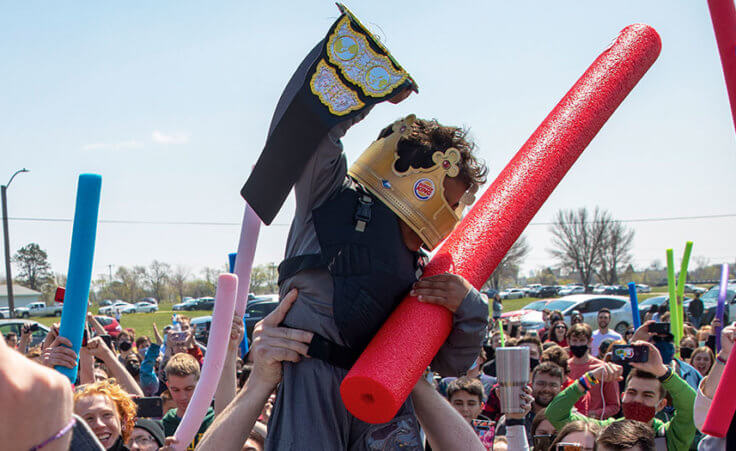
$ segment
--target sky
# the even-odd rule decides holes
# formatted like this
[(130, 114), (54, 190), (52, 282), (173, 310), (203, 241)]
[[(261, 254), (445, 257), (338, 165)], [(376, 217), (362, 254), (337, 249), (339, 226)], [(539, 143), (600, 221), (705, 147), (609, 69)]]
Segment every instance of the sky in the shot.
[[(157, 2), (45, 2), (4, 2), (0, 7), (0, 106), (0, 184), (23, 166), (32, 172), (17, 176), (8, 190), (11, 251), (34, 241), (47, 251), (54, 272), (67, 271), (77, 178), (83, 172), (102, 174), (102, 195), (94, 267), (95, 277), (124, 265), (148, 265), (155, 259), (198, 273), (204, 266), (220, 267), (237, 247), (244, 202), (238, 193), (263, 146), (273, 110), (283, 87), (307, 52), (324, 36), (339, 13), (332, 2), (161, 1)], [(398, 105), (380, 104), (343, 139), (349, 163), (355, 160), (385, 125), (409, 113), (469, 128), (493, 180), (559, 100), (626, 24), (644, 22), (658, 30), (664, 46), (658, 60), (608, 121), (524, 231), (532, 250), (523, 265), (524, 272), (555, 263), (550, 254), (549, 224), (558, 210), (600, 206), (635, 230), (633, 253), (637, 269), (665, 259), (665, 249), (674, 248), (678, 261), (687, 240), (694, 241), (693, 256), (713, 263), (734, 262), (736, 138), (707, 4), (703, 1), (678, 0), (601, 2), (482, 1), (348, 2), (354, 13), (377, 34), (419, 84), (420, 92)], [(294, 205), (290, 197), (272, 225), (262, 228), (254, 263), (280, 262)]]

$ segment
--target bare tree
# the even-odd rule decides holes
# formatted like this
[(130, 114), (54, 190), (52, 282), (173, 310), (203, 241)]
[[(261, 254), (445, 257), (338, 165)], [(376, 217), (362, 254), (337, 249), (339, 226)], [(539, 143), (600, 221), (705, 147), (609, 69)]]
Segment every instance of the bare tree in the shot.
[(592, 280), (597, 268), (600, 264), (601, 249), (605, 242), (606, 232), (612, 223), (611, 214), (596, 207), (592, 217), (586, 207), (576, 210), (561, 210), (557, 212), (554, 222), (550, 229), (553, 236), (552, 243), (554, 248), (549, 251), (559, 262), (561, 266), (577, 273), (582, 283), (588, 292), (588, 286)]
[(530, 247), (525, 237), (521, 235), (501, 260), (496, 268), (484, 285), (487, 289), (489, 287), (498, 290), (503, 280), (513, 280), (515, 283), (518, 276), (519, 268), (523, 260), (530, 251)]
[(174, 271), (171, 273), (169, 281), (172, 288), (178, 296), (178, 300), (181, 302), (183, 299), (187, 280), (190, 276), (190, 274), (186, 267), (181, 265), (177, 265)]
[(600, 264), (597, 274), (603, 284), (613, 285), (618, 283), (618, 275), (620, 268), (625, 268), (632, 260), (631, 250), (634, 236), (634, 230), (629, 228), (619, 221), (611, 221), (604, 232), (604, 241), (600, 249)]
[(162, 301), (166, 298), (166, 291), (169, 278), (171, 272), (171, 268), (169, 264), (154, 260), (145, 272), (145, 278), (151, 289), (151, 293), (157, 300)]

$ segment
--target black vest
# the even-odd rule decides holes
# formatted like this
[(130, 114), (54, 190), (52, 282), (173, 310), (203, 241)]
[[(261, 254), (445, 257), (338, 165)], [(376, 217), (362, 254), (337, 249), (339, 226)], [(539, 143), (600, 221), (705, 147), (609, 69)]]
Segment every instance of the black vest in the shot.
[[(385, 205), (365, 192), (348, 186), (313, 211), (314, 224), (321, 251), (319, 255), (298, 256), (285, 260), (279, 267), (280, 282), (302, 270), (320, 267), (326, 268), (332, 276), (334, 287), (333, 304), (334, 318), (345, 345), (353, 352), (361, 353), (395, 308), (408, 293), (412, 285), (418, 278), (423, 263), (421, 254), (409, 251), (402, 238), (399, 225), (400, 219)], [(362, 220), (364, 227), (362, 232), (359, 224)]]

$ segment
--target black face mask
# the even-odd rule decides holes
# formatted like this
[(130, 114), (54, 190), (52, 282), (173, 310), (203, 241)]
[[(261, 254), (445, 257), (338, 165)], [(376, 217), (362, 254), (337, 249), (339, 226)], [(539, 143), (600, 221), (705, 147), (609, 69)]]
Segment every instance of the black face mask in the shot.
[(118, 347), (121, 351), (126, 352), (130, 350), (132, 346), (131, 342), (125, 341), (121, 341), (118, 345)]
[(530, 371), (532, 371), (540, 364), (539, 359), (531, 358), (530, 359)]
[(694, 350), (694, 349), (686, 347), (682, 347), (680, 350), (680, 354), (683, 359), (689, 359), (691, 356)]
[(572, 345), (569, 347), (571, 352), (574, 356), (578, 358), (582, 358), (588, 350), (588, 345), (572, 346)]

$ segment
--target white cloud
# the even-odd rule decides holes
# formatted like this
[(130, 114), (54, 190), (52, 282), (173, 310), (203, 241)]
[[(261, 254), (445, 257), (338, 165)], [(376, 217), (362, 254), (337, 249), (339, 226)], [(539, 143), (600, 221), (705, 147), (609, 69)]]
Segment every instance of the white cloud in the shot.
[(111, 142), (103, 142), (91, 143), (83, 146), (83, 150), (89, 151), (102, 150), (123, 150), (139, 148), (143, 147), (143, 143), (141, 141), (133, 140), (125, 140), (127, 141)]
[(152, 138), (154, 142), (161, 144), (185, 144), (189, 141), (190, 133), (165, 133), (155, 130), (152, 134)]

